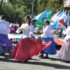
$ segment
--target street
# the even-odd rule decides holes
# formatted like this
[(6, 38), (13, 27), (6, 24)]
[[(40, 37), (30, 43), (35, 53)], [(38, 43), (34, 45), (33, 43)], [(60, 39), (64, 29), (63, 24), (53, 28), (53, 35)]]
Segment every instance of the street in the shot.
[[(70, 4), (70, 0), (0, 0), (0, 70), (70, 70)], [(49, 58), (41, 58), (39, 52), (43, 52), (42, 51), (47, 54), (49, 55), (49, 56)], [(69, 62), (65, 62), (57, 58), (56, 55), (59, 50), (60, 50), (59, 55), (60, 53), (59, 57), (63, 56), (62, 57), (61, 59), (69, 61)], [(27, 62), (16, 61), (18, 60), (27, 61)], [(48, 54), (56, 54), (54, 55), (50, 55)], [(32, 55), (36, 55), (35, 56), (31, 57)], [(48, 56), (46, 54), (46, 57), (48, 57)]]
[(2, 56), (0, 56), (0, 70), (70, 70), (70, 63), (66, 63), (59, 60), (55, 58), (57, 57), (54, 55), (49, 55), (49, 58), (47, 59), (42, 59), (37, 56), (35, 56), (30, 60), (26, 63), (15, 61), (14, 59), (10, 59), (9, 57), (9, 59)]

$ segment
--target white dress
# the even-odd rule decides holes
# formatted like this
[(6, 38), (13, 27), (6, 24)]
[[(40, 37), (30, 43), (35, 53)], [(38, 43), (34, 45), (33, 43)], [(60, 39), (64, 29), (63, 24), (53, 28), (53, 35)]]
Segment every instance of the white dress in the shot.
[(68, 26), (66, 32), (66, 36), (64, 40), (64, 44), (63, 45), (56, 55), (57, 57), (58, 58), (63, 60), (70, 61), (70, 26)]

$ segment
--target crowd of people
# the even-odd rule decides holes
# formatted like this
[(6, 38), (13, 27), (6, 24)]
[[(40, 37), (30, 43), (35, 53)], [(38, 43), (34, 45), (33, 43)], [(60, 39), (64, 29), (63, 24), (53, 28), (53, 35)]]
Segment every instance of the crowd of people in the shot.
[[(7, 19), (8, 19), (7, 17), (3, 16), (1, 20), (0, 18), (0, 55), (4, 54), (5, 50), (9, 53), (10, 56), (18, 61), (26, 61), (30, 59), (31, 57), (40, 53), (41, 54), (40, 57), (43, 58), (49, 58), (48, 55), (48, 54), (52, 54), (52, 55), (56, 54), (59, 59), (66, 61), (70, 61), (70, 19), (65, 23), (67, 23), (67, 27), (65, 31), (66, 31), (66, 35), (64, 41), (64, 43), (59, 51), (60, 52), (57, 52), (56, 47), (56, 43), (54, 41), (54, 37), (52, 31), (53, 29), (51, 25), (50, 26), (50, 22), (49, 20), (45, 20), (44, 22), (43, 33), (38, 37), (40, 38), (35, 38), (34, 33), (33, 35), (33, 31), (35, 27), (35, 26), (31, 24), (31, 20), (30, 16), (26, 16), (24, 19), (24, 23), (20, 26), (19, 25), (16, 21), (16, 24), (11, 24), (13, 23), (9, 24), (9, 23)], [(9, 39), (8, 38), (8, 34), (11, 33), (20, 33), (21, 31), (23, 35), (21, 39), (22, 40), (19, 40), (17, 44), (15, 45), (17, 46), (13, 46)], [(64, 23), (64, 22), (65, 21), (61, 22)]]

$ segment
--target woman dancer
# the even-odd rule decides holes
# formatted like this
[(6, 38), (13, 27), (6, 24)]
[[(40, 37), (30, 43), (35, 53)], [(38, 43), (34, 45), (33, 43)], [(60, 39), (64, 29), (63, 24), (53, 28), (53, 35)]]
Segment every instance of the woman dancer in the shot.
[(42, 49), (41, 56), (42, 57), (44, 57), (44, 53), (45, 55), (46, 53), (45, 58), (48, 58), (48, 54), (55, 54), (56, 52), (55, 44), (53, 35), (52, 31), (52, 27), (50, 26), (50, 22), (47, 20), (45, 20), (44, 24), (45, 26), (43, 30), (43, 34), (41, 36), (43, 42), (47, 42), (49, 41), (53, 42), (49, 45), (51, 46), (49, 46), (43, 50)]
[(66, 30), (66, 35), (63, 46), (61, 48), (58, 52), (57, 54), (57, 58), (61, 59), (62, 60), (68, 62), (70, 61), (70, 20), (68, 23), (68, 26)]

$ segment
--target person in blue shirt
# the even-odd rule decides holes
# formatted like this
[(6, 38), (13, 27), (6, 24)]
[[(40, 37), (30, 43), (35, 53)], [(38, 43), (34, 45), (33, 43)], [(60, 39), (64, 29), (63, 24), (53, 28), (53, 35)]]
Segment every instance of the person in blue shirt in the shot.
[(4, 53), (6, 49), (4, 49), (4, 44), (6, 47), (8, 52), (10, 53), (13, 48), (12, 44), (8, 38), (8, 35), (10, 31), (9, 26), (8, 18), (9, 20), (9, 18), (5, 16), (4, 15), (0, 21), (0, 54), (3, 54)]

